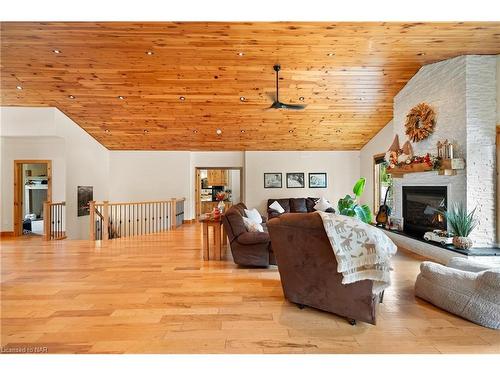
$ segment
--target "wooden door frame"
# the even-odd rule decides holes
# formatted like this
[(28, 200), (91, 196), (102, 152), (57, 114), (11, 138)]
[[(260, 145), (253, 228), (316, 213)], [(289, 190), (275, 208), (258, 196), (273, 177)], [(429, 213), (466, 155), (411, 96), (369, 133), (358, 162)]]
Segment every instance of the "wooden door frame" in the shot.
[(378, 210), (379, 204), (376, 199), (378, 194), (376, 187), (377, 187), (376, 175), (375, 170), (375, 166), (377, 165), (376, 160), (385, 157), (385, 153), (379, 153), (374, 155), (373, 154), (372, 165), (372, 174), (373, 194), (373, 214), (376, 214), (377, 210)]
[(23, 182), (22, 165), (25, 164), (47, 164), (47, 200), (52, 201), (52, 160), (30, 159), (28, 160), (14, 160), (14, 193), (13, 216), (13, 236), (21, 236), (23, 232), (21, 223), (23, 215), (22, 213), (23, 207), (23, 192), (22, 190), (24, 186)]
[(194, 188), (195, 194), (195, 220), (198, 220), (198, 218), (201, 207), (199, 187), (201, 182), (200, 174), (200, 170), (240, 170), (240, 198), (243, 203), (245, 199), (244, 176), (243, 171), (243, 167), (195, 167), (195, 184)]

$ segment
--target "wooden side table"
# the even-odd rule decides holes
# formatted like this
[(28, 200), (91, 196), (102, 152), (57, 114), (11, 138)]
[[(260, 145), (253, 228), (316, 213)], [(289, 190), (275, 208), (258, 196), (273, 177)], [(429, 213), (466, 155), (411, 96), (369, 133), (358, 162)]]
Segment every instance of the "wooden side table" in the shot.
[[(218, 219), (214, 220), (214, 219), (207, 216), (202, 216), (199, 220), (202, 224), (203, 232), (202, 230), (203, 242), (203, 260), (221, 260), (225, 255), (225, 251), (223, 255), (223, 244), (225, 248), (227, 245), (227, 236), (224, 230), (222, 223), (222, 216)], [(213, 229), (213, 247), (210, 246), (210, 233), (209, 229), (211, 226)]]

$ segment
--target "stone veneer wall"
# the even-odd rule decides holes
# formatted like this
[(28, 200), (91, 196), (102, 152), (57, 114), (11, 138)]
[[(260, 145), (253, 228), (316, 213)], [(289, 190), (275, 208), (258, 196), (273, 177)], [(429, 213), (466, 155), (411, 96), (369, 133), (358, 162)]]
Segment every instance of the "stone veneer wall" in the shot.
[(394, 134), (398, 134), (401, 145), (407, 138), (404, 125), (407, 114), (412, 107), (421, 102), (429, 103), (436, 111), (436, 122), (435, 132), (425, 140), (412, 144), (415, 154), (436, 153), (436, 141), (447, 139), (455, 144), (455, 156), (466, 159), (466, 170), (458, 171), (457, 176), (440, 176), (435, 172), (409, 174), (400, 179), (395, 179), (394, 190), (395, 206), (393, 216), (402, 217), (402, 185), (428, 185), (447, 186), (449, 203), (462, 202), (466, 204), (469, 210), (477, 206), (480, 223), (479, 227), (473, 234), (476, 246), (491, 246), (495, 241), (495, 131), (496, 105), (496, 56), (461, 56), (452, 59), (424, 66), (419, 71), (394, 98)]
[(482, 244), (486, 246), (496, 242), (496, 107), (496, 78), (496, 56), (467, 56), (466, 73), (466, 83), (467, 87), (466, 96), (467, 134), (467, 205), (469, 209), (476, 207), (480, 221), (477, 229), (472, 233), (478, 247)]

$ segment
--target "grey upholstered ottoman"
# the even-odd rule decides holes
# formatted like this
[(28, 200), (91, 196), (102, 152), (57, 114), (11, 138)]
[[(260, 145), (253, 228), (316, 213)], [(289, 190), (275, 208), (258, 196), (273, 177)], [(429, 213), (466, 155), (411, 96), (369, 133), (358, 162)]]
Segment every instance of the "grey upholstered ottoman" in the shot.
[(500, 329), (500, 268), (490, 268), (477, 262), (455, 257), (451, 259), (447, 266), (431, 262), (423, 262), (420, 267), (421, 272), (417, 277), (415, 285), (415, 295), (449, 312), (486, 327)]

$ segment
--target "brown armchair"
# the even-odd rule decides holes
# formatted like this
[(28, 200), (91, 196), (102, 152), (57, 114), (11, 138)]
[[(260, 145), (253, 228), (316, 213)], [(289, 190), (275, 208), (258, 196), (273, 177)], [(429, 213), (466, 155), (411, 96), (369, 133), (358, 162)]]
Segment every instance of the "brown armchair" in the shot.
[(229, 240), (232, 255), (235, 263), (244, 266), (258, 266), (263, 267), (271, 264), (275, 266), (276, 262), (271, 247), (269, 235), (267, 232), (248, 232), (243, 222), (244, 210), (246, 207), (243, 203), (239, 203), (229, 208), (224, 215), (222, 221)]
[(357, 320), (375, 324), (376, 318), (376, 306), (379, 301), (379, 296), (372, 293), (373, 282), (369, 280), (360, 281), (350, 284), (342, 284), (342, 274), (337, 272), (337, 262), (324, 228), (321, 217), (316, 213), (307, 213), (303, 214), (289, 213), (270, 220), (267, 224), (277, 262), (284, 294), (289, 301), (295, 303), (301, 308), (308, 306), (333, 313), (347, 318), (351, 324), (355, 324)]

